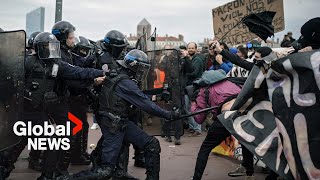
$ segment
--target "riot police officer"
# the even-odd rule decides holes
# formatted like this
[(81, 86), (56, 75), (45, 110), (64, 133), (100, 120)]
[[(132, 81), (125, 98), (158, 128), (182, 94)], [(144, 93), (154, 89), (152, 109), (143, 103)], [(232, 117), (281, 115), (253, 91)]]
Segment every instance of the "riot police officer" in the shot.
[[(29, 160), (28, 168), (38, 171), (41, 171), (42, 165), (41, 166), (42, 162), (41, 156), (43, 155), (42, 151), (39, 151), (31, 150), (29, 154), (28, 162)], [(27, 47), (26, 54), (31, 56), (35, 54), (34, 46), (33, 45), (35, 37), (42, 32), (37, 31), (32, 33), (31, 34), (27, 40)]]
[[(90, 69), (86, 69), (74, 66), (60, 60), (60, 43), (52, 33), (44, 32), (37, 35), (34, 41), (34, 47), (36, 54), (27, 57), (25, 64), (25, 99), (24, 120), (34, 122), (37, 124), (43, 124), (44, 121), (50, 121), (50, 124), (57, 124), (64, 125), (68, 118), (68, 109), (65, 102), (68, 94), (64, 79), (93, 79), (98, 77), (102, 77), (100, 80), (104, 79), (104, 73), (102, 70)], [(45, 152), (45, 156), (42, 171), (42, 175), (37, 179), (53, 179), (58, 176), (61, 175), (56, 162), (63, 159), (59, 151), (51, 150)], [(17, 159), (27, 144), (27, 138), (24, 136), (20, 143), (12, 148), (9, 148), (5, 167), (4, 176), (7, 178), (14, 167), (13, 164)]]
[[(87, 115), (86, 117), (87, 107), (86, 94), (87, 88), (91, 85), (92, 81), (81, 81), (69, 80), (67, 82), (70, 93), (69, 102), (70, 112), (80, 119), (82, 121), (83, 125), (82, 131), (72, 138), (72, 151), (65, 151), (65, 159), (61, 165), (62, 168), (66, 170), (69, 165), (70, 160), (72, 164), (81, 165), (90, 165), (90, 160), (88, 152), (87, 154), (87, 149), (88, 133), (89, 125), (87, 121)], [(76, 29), (70, 22), (64, 21), (60, 21), (55, 23), (52, 29), (52, 34), (54, 34), (61, 43), (61, 56), (63, 60), (73, 65), (76, 65), (82, 67), (87, 67), (94, 62), (94, 56), (89, 58), (74, 56), (72, 52), (76, 46), (77, 49), (84, 42), (79, 42), (80, 44), (77, 48), (76, 44), (75, 46), (76, 40), (74, 33)]]
[[(107, 65), (110, 71), (118, 69), (119, 67), (115, 60), (117, 60), (126, 53), (126, 47), (128, 46), (128, 42), (125, 36), (119, 31), (115, 30), (111, 30), (105, 35), (104, 40), (98, 41), (97, 45), (99, 49), (96, 52), (96, 68), (101, 69), (103, 65)], [(130, 180), (137, 180), (127, 172), (128, 161), (129, 151), (129, 144), (124, 141), (117, 163), (116, 171), (113, 178), (115, 180), (119, 180), (123, 179)], [(102, 145), (103, 139), (103, 135), (97, 144), (96, 149), (92, 152), (91, 157), (93, 163), (94, 163), (93, 167), (99, 166), (101, 163)], [(98, 109), (93, 109), (97, 117), (97, 113)], [(138, 161), (142, 158), (136, 158), (136, 161)], [(97, 92), (100, 92), (100, 89), (97, 89)], [(139, 163), (142, 164), (144, 163)]]
[[(71, 52), (75, 57), (80, 57), (84, 58), (88, 57), (92, 55), (92, 51), (94, 47), (86, 37), (80, 36), (75, 38), (77, 39), (75, 41), (75, 45)], [(93, 55), (92, 58), (94, 57)]]
[(100, 95), (100, 103), (98, 117), (97, 119), (100, 125), (103, 135), (102, 149), (101, 166), (92, 171), (84, 171), (73, 175), (66, 179), (96, 179), (98, 180), (111, 178), (116, 164), (123, 141), (127, 141), (135, 145), (144, 150), (146, 159), (146, 168), (147, 180), (159, 180), (160, 162), (160, 154), (161, 150), (159, 142), (156, 138), (148, 135), (134, 123), (135, 115), (129, 113), (134, 107), (138, 108), (152, 115), (162, 117), (168, 119), (175, 119), (179, 118), (180, 114), (177, 110), (172, 112), (162, 109), (154, 103), (144, 94), (142, 92), (137, 84), (144, 80), (148, 73), (149, 72), (150, 64), (145, 53), (139, 50), (132, 50), (125, 56), (124, 60), (119, 60), (117, 61), (122, 67), (117, 76), (106, 80), (103, 83)]

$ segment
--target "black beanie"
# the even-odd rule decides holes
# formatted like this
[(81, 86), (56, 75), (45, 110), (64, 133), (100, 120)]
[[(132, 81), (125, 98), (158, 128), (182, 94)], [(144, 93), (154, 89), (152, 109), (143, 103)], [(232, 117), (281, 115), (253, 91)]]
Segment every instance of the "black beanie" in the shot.
[(270, 55), (271, 51), (272, 53), (272, 49), (269, 47), (261, 47), (257, 49), (256, 52), (260, 53), (262, 58), (267, 56)]
[(311, 19), (304, 24), (301, 28), (301, 33), (304, 39), (311, 42), (312, 43), (320, 43), (320, 17), (316, 17), (316, 18)]

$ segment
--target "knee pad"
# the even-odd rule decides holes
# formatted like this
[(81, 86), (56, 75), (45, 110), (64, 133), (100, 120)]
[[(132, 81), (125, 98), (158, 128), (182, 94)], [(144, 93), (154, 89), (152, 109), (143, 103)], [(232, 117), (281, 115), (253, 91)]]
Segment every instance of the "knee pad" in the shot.
[(160, 145), (159, 140), (153, 137), (152, 138), (145, 146), (144, 149), (146, 153), (154, 153), (158, 154), (161, 153), (161, 149)]

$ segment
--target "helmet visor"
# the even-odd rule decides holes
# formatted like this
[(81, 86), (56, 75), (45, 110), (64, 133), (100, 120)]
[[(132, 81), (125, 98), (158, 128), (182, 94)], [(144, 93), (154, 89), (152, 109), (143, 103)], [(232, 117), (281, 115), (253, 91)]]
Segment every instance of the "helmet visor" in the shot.
[(125, 49), (126, 46), (120, 46), (122, 47), (118, 46), (112, 45), (112, 57), (116, 59), (119, 59), (120, 56)]
[(136, 71), (135, 78), (136, 80), (141, 82), (142, 81), (146, 78), (149, 72), (150, 68), (150, 64), (146, 64), (146, 63), (139, 62), (137, 65), (137, 69)]
[(51, 42), (47, 43), (39, 43), (38, 46), (38, 55), (40, 59), (50, 59), (61, 58), (60, 45), (60, 43), (58, 42)]

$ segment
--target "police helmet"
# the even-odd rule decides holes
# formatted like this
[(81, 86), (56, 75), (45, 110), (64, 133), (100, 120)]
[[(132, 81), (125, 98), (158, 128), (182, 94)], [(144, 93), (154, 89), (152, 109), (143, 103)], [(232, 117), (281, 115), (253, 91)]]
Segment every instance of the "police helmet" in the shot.
[(48, 32), (42, 32), (37, 35), (34, 40), (33, 46), (35, 50), (35, 51), (40, 59), (50, 59), (61, 58), (60, 47), (60, 43), (54, 35)]
[(27, 47), (29, 48), (33, 48), (33, 45), (35, 37), (40, 33), (42, 32), (37, 32), (39, 31), (35, 32), (31, 33), (31, 34), (28, 39), (27, 42)]
[(105, 49), (110, 52), (113, 58), (118, 59), (118, 58), (120, 55), (125, 49), (128, 44), (128, 40), (127, 39), (124, 35), (124, 34), (116, 30), (111, 30), (106, 34), (104, 38), (103, 43)]
[(55, 35), (58, 40), (63, 44), (65, 44), (69, 34), (70, 33), (74, 32), (76, 29), (70, 22), (64, 21), (60, 21), (56, 23), (55, 23), (52, 29), (52, 34)]
[(147, 77), (150, 67), (150, 61), (149, 61), (147, 56), (144, 52), (140, 50), (134, 49), (127, 53), (123, 60), (117, 60), (118, 63), (123, 67), (129, 69), (134, 72), (135, 79), (138, 81), (142, 81)]
[(80, 36), (76, 38), (76, 43), (72, 51), (78, 55), (83, 57), (87, 57), (88, 56), (91, 49), (93, 49), (93, 46), (88, 39), (82, 36)]

